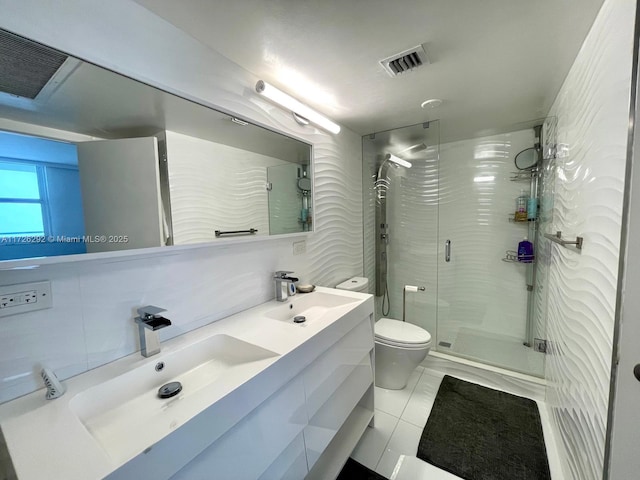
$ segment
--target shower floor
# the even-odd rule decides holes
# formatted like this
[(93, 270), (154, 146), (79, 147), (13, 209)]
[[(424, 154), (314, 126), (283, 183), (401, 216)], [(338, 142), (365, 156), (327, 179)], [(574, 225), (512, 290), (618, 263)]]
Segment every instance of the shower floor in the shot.
[(522, 339), (498, 334), (485, 332), (462, 326), (455, 335), (447, 335), (443, 338), (454, 338), (449, 348), (438, 345), (437, 350), (443, 353), (448, 353), (526, 374), (540, 376), (544, 375), (544, 353), (534, 352), (532, 348), (527, 347), (522, 344)]

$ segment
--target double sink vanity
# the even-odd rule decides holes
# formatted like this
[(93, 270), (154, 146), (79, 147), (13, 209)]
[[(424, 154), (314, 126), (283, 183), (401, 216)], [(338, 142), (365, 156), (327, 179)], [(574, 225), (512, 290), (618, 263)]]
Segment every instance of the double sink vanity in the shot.
[[(11, 458), (3, 473), (8, 478), (120, 479), (141, 478), (167, 479), (212, 478), (274, 479), (279, 478), (334, 478), (373, 416), (373, 300), (371, 295), (319, 287), (315, 292), (291, 297), (285, 302), (271, 301), (164, 342), (160, 353), (145, 358), (138, 352), (65, 381), (66, 393), (59, 398), (47, 401), (43, 389), (0, 406), (0, 418), (4, 455)], [(159, 398), (158, 389), (169, 382), (180, 382), (183, 390), (168, 398)], [(294, 317), (305, 317), (304, 323), (294, 323)]]

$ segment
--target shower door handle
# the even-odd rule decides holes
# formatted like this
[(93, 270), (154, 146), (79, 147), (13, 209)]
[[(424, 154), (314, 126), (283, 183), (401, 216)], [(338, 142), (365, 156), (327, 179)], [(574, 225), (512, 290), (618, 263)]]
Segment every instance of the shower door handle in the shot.
[(450, 262), (451, 254), (451, 242), (450, 240), (446, 240), (445, 245), (445, 262)]

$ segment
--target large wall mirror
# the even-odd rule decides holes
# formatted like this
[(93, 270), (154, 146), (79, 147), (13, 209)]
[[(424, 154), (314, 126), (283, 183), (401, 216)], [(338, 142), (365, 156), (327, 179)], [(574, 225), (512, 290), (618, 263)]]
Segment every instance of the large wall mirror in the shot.
[(274, 235), (311, 231), (313, 223), (312, 198), (312, 150), (310, 145), (162, 91), (9, 33), (0, 29), (0, 261), (7, 260), (212, 242), (236, 235)]

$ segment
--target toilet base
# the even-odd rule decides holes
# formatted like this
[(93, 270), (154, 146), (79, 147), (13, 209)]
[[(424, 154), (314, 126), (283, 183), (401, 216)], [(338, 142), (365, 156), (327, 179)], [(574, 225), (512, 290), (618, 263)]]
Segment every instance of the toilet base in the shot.
[(429, 346), (422, 348), (406, 348), (388, 345), (375, 341), (375, 385), (382, 388), (394, 390), (400, 390), (406, 387), (409, 378), (411, 374), (415, 369), (426, 357), (430, 348)]

